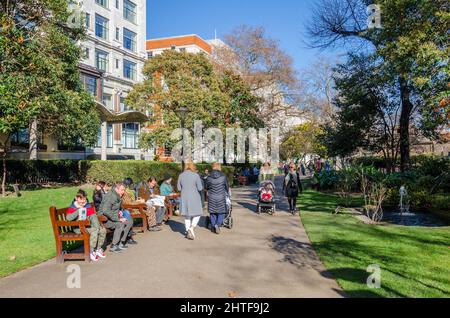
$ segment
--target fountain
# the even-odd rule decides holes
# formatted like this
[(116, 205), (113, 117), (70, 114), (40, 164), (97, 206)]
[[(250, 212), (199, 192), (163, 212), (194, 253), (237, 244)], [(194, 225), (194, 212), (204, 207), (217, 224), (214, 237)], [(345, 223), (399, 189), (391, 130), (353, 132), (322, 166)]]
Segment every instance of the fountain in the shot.
[(393, 224), (405, 226), (417, 226), (434, 227), (447, 226), (448, 223), (433, 215), (429, 213), (412, 213), (410, 210), (410, 201), (409, 197), (408, 192), (405, 186), (402, 186), (399, 191), (400, 197), (399, 207), (399, 211), (395, 212), (389, 212), (383, 215), (383, 221)]
[(401, 186), (400, 191), (400, 204), (399, 206), (401, 215), (409, 213), (409, 208), (410, 208), (409, 204), (409, 200), (408, 193), (405, 187), (406, 186)]

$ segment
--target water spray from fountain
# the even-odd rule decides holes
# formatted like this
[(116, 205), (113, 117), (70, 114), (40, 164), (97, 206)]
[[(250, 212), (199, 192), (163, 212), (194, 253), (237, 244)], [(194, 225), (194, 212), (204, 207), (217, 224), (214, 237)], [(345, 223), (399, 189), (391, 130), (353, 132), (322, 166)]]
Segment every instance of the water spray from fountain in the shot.
[(409, 198), (408, 193), (405, 187), (406, 186), (401, 186), (400, 191), (400, 203), (399, 208), (400, 206), (400, 214), (402, 215), (408, 213), (409, 213), (410, 206), (409, 205)]

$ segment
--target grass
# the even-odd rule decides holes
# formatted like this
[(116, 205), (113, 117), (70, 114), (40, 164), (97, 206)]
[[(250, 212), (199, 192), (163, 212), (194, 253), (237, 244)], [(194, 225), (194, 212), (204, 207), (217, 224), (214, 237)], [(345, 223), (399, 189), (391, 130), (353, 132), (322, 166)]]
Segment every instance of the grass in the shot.
[[(338, 197), (309, 190), (304, 192), (299, 201), (302, 214), (302, 220), (314, 247), (320, 258), (328, 270), (337, 280), (339, 284), (350, 297), (450, 297), (450, 227), (438, 228), (404, 227), (392, 225), (367, 225), (348, 214), (332, 215), (339, 201)], [(381, 289), (370, 289), (366, 283), (370, 273), (366, 272), (368, 266), (374, 264), (379, 265), (381, 269)]]
[[(66, 188), (29, 191), (24, 191), (21, 198), (9, 197), (0, 199), (0, 278), (55, 257), (55, 243), (49, 215), (49, 206), (55, 206), (59, 208), (66, 207), (71, 203), (79, 187), (64, 187)], [(88, 194), (92, 193), (91, 189)]]

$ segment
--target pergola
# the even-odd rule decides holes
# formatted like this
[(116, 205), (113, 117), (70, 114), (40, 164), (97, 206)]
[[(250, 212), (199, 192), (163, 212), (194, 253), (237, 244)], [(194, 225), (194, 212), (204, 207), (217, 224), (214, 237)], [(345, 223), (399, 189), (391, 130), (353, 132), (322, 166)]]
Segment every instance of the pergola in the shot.
[(102, 123), (101, 128), (101, 160), (107, 160), (107, 127), (108, 123), (111, 124), (134, 123), (145, 123), (149, 121), (148, 116), (141, 112), (132, 110), (121, 112), (116, 112), (112, 111), (100, 102), (96, 102), (97, 108), (99, 112)]

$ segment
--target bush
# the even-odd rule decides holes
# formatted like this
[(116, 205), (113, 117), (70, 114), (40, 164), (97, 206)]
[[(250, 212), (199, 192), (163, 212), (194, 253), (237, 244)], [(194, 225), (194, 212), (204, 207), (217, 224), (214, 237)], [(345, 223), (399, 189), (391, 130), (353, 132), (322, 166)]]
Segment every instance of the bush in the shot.
[[(181, 172), (181, 165), (176, 163), (172, 163), (148, 161), (82, 161), (80, 164), (80, 170), (84, 172), (84, 180), (89, 183), (95, 183), (99, 181), (103, 181), (113, 183), (128, 178), (132, 178), (134, 182), (146, 181), (149, 177), (154, 176), (159, 182), (163, 182), (163, 177), (165, 173), (169, 173), (176, 182)], [(222, 170), (227, 176), (231, 186), (233, 183), (234, 167), (224, 166), (223, 165)], [(211, 164), (198, 164), (197, 168), (200, 174), (207, 168), (211, 170)]]
[[(7, 160), (7, 178), (6, 182), (10, 184), (38, 184), (55, 182), (56, 183), (73, 183), (81, 181), (81, 177), (78, 170), (79, 164), (79, 160)], [(3, 176), (3, 165), (0, 165), (0, 172)]]
[(320, 171), (322, 172), (316, 173), (318, 184), (319, 182), (320, 189), (324, 190), (328, 190), (335, 189), (339, 181), (339, 176), (337, 172), (333, 170), (328, 171), (324, 170)]
[[(174, 163), (170, 163), (147, 161), (90, 161), (68, 160), (7, 160), (7, 183), (12, 184), (23, 184), (68, 183), (78, 183), (83, 182), (94, 183), (98, 181), (115, 182), (120, 181), (130, 176), (136, 182), (147, 180), (150, 176), (154, 176), (158, 181), (162, 181), (164, 173), (168, 173), (172, 175), (176, 181), (181, 171), (181, 165)], [(231, 186), (233, 181), (234, 167), (223, 166), (222, 170), (227, 176)], [(196, 166), (201, 173), (207, 168), (211, 169), (211, 165), (207, 164), (200, 164)], [(1, 164), (0, 173), (3, 173), (3, 167)]]

